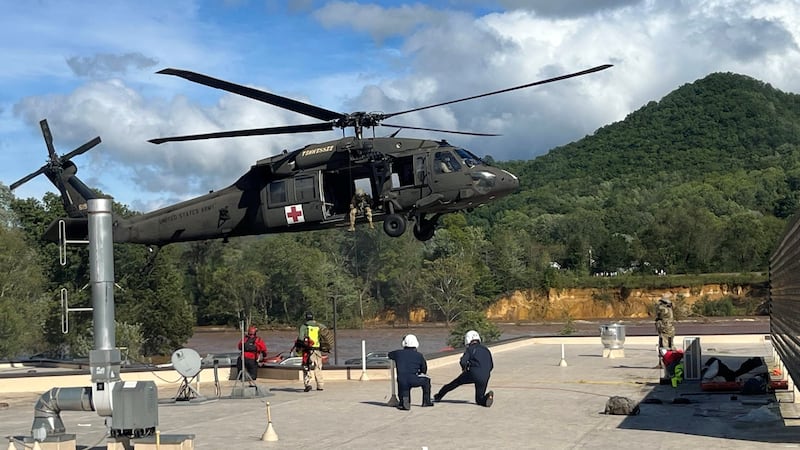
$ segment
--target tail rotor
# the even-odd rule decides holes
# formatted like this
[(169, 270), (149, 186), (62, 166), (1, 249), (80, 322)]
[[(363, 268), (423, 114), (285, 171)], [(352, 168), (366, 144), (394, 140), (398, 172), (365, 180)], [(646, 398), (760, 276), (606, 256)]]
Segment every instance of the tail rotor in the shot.
[(95, 198), (95, 194), (76, 177), (77, 168), (71, 159), (86, 152), (101, 142), (100, 136), (96, 137), (73, 150), (59, 157), (55, 150), (52, 135), (46, 119), (40, 120), (40, 125), (48, 152), (48, 161), (36, 171), (11, 184), (9, 189), (13, 190), (41, 174), (45, 174), (48, 178), (60, 191), (65, 208), (70, 217), (80, 217), (85, 215), (85, 205), (86, 199)]
[(74, 157), (84, 153), (99, 144), (101, 140), (99, 136), (87, 142), (70, 152), (60, 157), (57, 154), (54, 148), (52, 134), (46, 119), (40, 120), (40, 125), (47, 148), (49, 158), (46, 164), (36, 171), (11, 184), (9, 189), (14, 190), (18, 187), (43, 173), (62, 182), (62, 186), (58, 186), (59, 190), (63, 190), (63, 183), (60, 176), (65, 163)]

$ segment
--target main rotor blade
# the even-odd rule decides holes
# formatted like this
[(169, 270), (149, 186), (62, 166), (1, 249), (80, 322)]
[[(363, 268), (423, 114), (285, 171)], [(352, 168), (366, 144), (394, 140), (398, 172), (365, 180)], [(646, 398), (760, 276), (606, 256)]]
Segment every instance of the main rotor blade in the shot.
[(58, 157), (56, 152), (54, 148), (52, 135), (48, 124), (46, 119), (42, 119), (40, 122), (40, 126), (48, 151), (51, 160), (56, 160)]
[(72, 151), (61, 157), (61, 161), (67, 161), (76, 156), (84, 153), (100, 143), (102, 139), (98, 136), (93, 139), (85, 143), (79, 147)]
[(159, 144), (167, 142), (186, 141), (233, 137), (284, 134), (324, 131), (331, 131), (334, 127), (333, 123), (321, 123), (263, 128), (230, 131), (200, 134), (158, 138), (148, 140), (154, 144)]
[(409, 129), (430, 131), (448, 133), (465, 135), (484, 136), (501, 136), (498, 134), (482, 133), (474, 132), (458, 131), (448, 130), (429, 128), (409, 126), (381, 123), (380, 126), (391, 127), (401, 129)]
[(28, 181), (45, 172), (47, 166), (43, 166), (43, 167), (32, 173), (13, 183), (9, 187), (11, 191), (15, 190), (15, 189)]
[(484, 97), (512, 91), (562, 80), (596, 72), (612, 67), (609, 63), (582, 71), (543, 80), (523, 85), (491, 92), (472, 96), (455, 100), (440, 103), (397, 112), (383, 115), (383, 119), (395, 116), (408, 113), (456, 103)]
[(276, 106), (295, 112), (321, 120), (330, 121), (343, 118), (343, 114), (274, 94), (237, 84), (215, 78), (205, 75), (190, 71), (170, 68), (166, 68), (156, 73), (178, 76), (194, 82), (240, 95)]

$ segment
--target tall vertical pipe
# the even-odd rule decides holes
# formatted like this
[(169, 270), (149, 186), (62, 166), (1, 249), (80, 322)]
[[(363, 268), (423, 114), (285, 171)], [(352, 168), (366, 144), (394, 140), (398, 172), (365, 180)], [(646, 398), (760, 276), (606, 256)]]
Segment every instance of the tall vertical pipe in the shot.
[(112, 416), (111, 392), (114, 383), (120, 380), (121, 357), (115, 341), (114, 273), (112, 212), (112, 198), (96, 198), (88, 200), (89, 257), (94, 326), (94, 349), (90, 353), (90, 365), (93, 397), (96, 410), (101, 416)]
[(35, 440), (44, 440), (48, 436), (64, 434), (66, 430), (60, 417), (61, 410), (82, 411), (96, 410), (100, 415), (110, 416), (112, 412), (111, 397), (111, 390), (113, 383), (119, 380), (120, 364), (120, 354), (116, 347), (115, 340), (114, 303), (113, 290), (114, 286), (112, 218), (111, 213), (112, 199), (108, 198), (88, 199), (89, 261), (90, 277), (93, 311), (94, 350), (90, 351), (90, 366), (92, 387), (53, 388), (42, 395), (35, 405), (34, 420), (31, 431)]
[(93, 307), (94, 333), (94, 350), (110, 350), (115, 349), (115, 331), (114, 280), (112, 218), (111, 214), (112, 200), (107, 198), (89, 199), (88, 229), (89, 233), (89, 256), (90, 278)]

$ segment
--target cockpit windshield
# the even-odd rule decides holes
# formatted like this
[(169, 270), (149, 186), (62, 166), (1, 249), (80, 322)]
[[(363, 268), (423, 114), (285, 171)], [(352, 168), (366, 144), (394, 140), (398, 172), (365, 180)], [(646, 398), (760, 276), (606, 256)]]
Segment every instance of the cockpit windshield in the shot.
[(455, 151), (468, 167), (474, 167), (480, 165), (485, 165), (485, 162), (483, 160), (467, 150), (462, 148), (456, 148)]

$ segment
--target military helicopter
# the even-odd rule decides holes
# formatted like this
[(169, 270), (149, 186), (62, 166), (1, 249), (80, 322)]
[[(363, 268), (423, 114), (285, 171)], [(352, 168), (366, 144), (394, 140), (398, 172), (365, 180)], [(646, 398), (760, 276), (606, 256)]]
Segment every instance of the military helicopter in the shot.
[[(424, 128), (384, 123), (385, 119), (405, 114), (567, 79), (607, 69), (612, 65), (602, 65), (585, 70), (510, 88), (393, 113), (340, 113), (274, 94), (189, 71), (169, 68), (158, 72), (243, 96), (317, 119), (316, 123), (157, 138), (150, 140), (153, 144), (244, 136), (284, 134), (353, 129), (354, 135), (331, 141), (316, 143), (260, 160), (230, 186), (180, 203), (130, 218), (114, 217), (113, 224), (113, 241), (160, 246), (172, 243), (272, 233), (305, 231), (348, 226), (352, 201), (355, 191), (363, 189), (371, 199), (372, 221), (383, 222), (383, 232), (392, 237), (402, 236), (411, 222), (414, 236), (421, 241), (431, 239), (442, 214), (471, 209), (514, 192), (520, 186), (517, 176), (492, 166), (468, 150), (441, 140), (398, 138), (397, 133), (403, 129), (485, 136), (494, 134)], [(44, 166), (11, 185), (12, 190), (42, 173), (58, 188), (68, 217), (58, 225), (54, 223), (44, 237), (53, 241), (83, 237), (88, 233), (87, 200), (99, 196), (76, 176), (77, 168), (72, 159), (99, 144), (99, 136), (62, 156), (57, 156), (47, 121), (43, 119), (40, 124), (50, 158)], [(390, 136), (364, 138), (363, 129), (379, 127), (397, 128)], [(357, 222), (365, 222), (362, 214)]]

